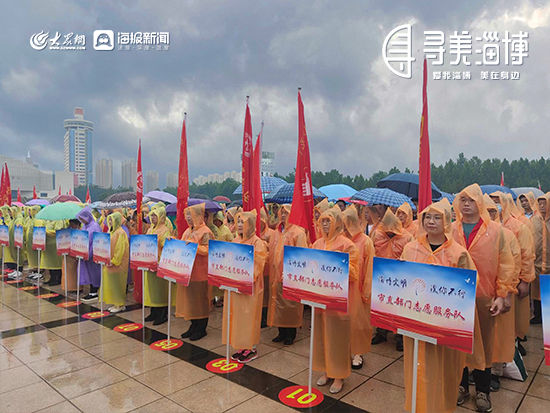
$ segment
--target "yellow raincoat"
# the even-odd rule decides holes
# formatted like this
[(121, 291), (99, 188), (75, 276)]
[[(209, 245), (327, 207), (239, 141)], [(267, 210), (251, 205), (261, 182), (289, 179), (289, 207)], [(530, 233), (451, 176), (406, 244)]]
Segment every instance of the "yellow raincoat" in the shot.
[[(232, 293), (231, 297), (230, 322), (230, 331), (229, 344), (235, 349), (240, 350), (251, 349), (260, 342), (260, 329), (262, 312), (263, 290), (263, 277), (264, 267), (268, 257), (268, 252), (266, 243), (255, 234), (256, 228), (256, 210), (248, 212), (238, 212), (235, 218), (236, 223), (240, 217), (243, 222), (243, 235), (236, 238), (235, 242), (254, 246), (254, 280), (253, 295), (248, 295), (237, 293)], [(227, 344), (227, 291), (225, 291), (224, 298), (222, 333), (222, 340), (223, 344)]]
[(128, 274), (129, 254), (129, 241), (126, 233), (122, 228), (122, 216), (119, 212), (115, 212), (107, 217), (107, 223), (109, 227), (111, 250), (111, 264), (103, 267), (103, 278), (99, 293), (101, 298), (105, 303), (117, 306), (123, 306), (126, 301), (126, 286)]
[[(416, 408), (418, 413), (449, 413), (455, 411), (459, 385), (466, 359), (466, 353), (443, 346), (434, 345), (420, 340), (418, 350), (418, 359), (417, 394)], [(446, 241), (433, 252), (422, 224), (419, 228), (415, 240), (405, 246), (401, 259), (408, 261), (458, 268), (475, 270), (475, 266), (468, 252), (452, 238), (451, 229), (451, 212), (449, 203), (437, 202), (425, 208), (420, 215), (419, 222), (423, 223), (423, 217), (427, 212), (442, 214), (445, 228)], [(408, 337), (404, 337), (404, 369), (406, 397), (405, 408), (411, 410), (414, 340)], [(477, 321), (475, 329), (479, 330), (479, 325)]]
[(283, 298), (282, 278), (283, 276), (284, 245), (304, 248), (308, 248), (308, 238), (306, 232), (302, 227), (288, 223), (291, 206), (285, 203), (279, 211), (279, 222), (282, 222), (282, 209), (285, 209), (287, 213), (286, 221), (282, 225), (283, 230), (274, 247), (273, 268), (270, 277), (270, 296), (267, 321), (269, 326), (284, 328), (297, 328), (302, 326), (303, 320), (303, 305), (295, 301), (287, 300)]
[(221, 241), (232, 242), (234, 238), (234, 237), (227, 225), (223, 223), (225, 219), (223, 214), (222, 211), (218, 211), (214, 216), (214, 219), (220, 220), (223, 224), (219, 227), (217, 227), (217, 232), (215, 235), (215, 239)]
[[(313, 349), (313, 367), (315, 371), (325, 372), (329, 378), (344, 379), (350, 376), (351, 372), (351, 326), (349, 314), (332, 310), (325, 310), (317, 309), (318, 314), (315, 318), (315, 333)], [(318, 220), (319, 226), (323, 219), (327, 218), (331, 221), (328, 235), (322, 231), (322, 237), (314, 242), (313, 248), (322, 250), (343, 252), (349, 254), (349, 278), (350, 284), (359, 282), (359, 274), (360, 260), (359, 251), (352, 241), (343, 235), (344, 224), (341, 210), (337, 207), (332, 207), (321, 214)]]
[(9, 246), (3, 248), (4, 252), (4, 263), (16, 264), (16, 250), (14, 242), (14, 230), (15, 222), (12, 218), (12, 212), (10, 207), (6, 206), (2, 206), (0, 209), (2, 216), (3, 224), (8, 226), (9, 236)]
[(373, 329), (370, 323), (370, 310), (374, 246), (372, 241), (364, 232), (357, 214), (356, 208), (349, 206), (343, 213), (343, 220), (346, 231), (345, 232), (346, 236), (353, 242), (358, 249), (359, 255), (358, 280), (350, 280), (349, 287), (349, 296), (348, 313), (350, 317), (351, 327), (351, 352), (353, 355), (364, 354), (370, 351), (372, 334)]
[(37, 213), (41, 210), (41, 207), (37, 205), (30, 207), (29, 214), (29, 219), (27, 220), (27, 224), (24, 230), (25, 232), (25, 246), (26, 254), (28, 265), (30, 269), (38, 269), (38, 256), (37, 251), (32, 250), (32, 244), (33, 234), (35, 222), (35, 217)]
[(61, 220), (56, 221), (43, 221), (46, 223), (44, 225), (46, 229), (46, 246), (45, 251), (42, 251), (40, 255), (41, 259), (41, 263), (40, 265), (41, 269), (54, 270), (60, 270), (62, 267), (62, 256), (57, 254), (56, 233), (59, 230), (65, 228), (65, 223)]
[(197, 243), (198, 247), (196, 256), (191, 275), (189, 286), (177, 285), (176, 313), (176, 317), (182, 317), (187, 320), (191, 320), (208, 318), (210, 313), (211, 291), (208, 281), (208, 244), (210, 239), (214, 239), (214, 235), (205, 223), (204, 219), (205, 209), (205, 204), (203, 203), (187, 207), (184, 211), (185, 215), (190, 214), (193, 222), (193, 226), (186, 229), (181, 238), (184, 241)]
[[(472, 355), (467, 357), (467, 365), (472, 368), (481, 370), (491, 367), (493, 362), (493, 348), (495, 321), (489, 310), (495, 297), (506, 298), (509, 293), (515, 291), (514, 280), (515, 263), (510, 248), (500, 224), (492, 221), (485, 206), (481, 189), (478, 184), (472, 184), (461, 191), (454, 200), (453, 206), (456, 216), (456, 220), (452, 226), (454, 240), (467, 249), (474, 262), (478, 272), (478, 280), (476, 296), (476, 308), (481, 330), (481, 340), (474, 340), (474, 351)], [(480, 220), (477, 226), (471, 233), (469, 243), (465, 238), (463, 227), (463, 217), (461, 211), (461, 199), (463, 195), (473, 199), (479, 211)]]

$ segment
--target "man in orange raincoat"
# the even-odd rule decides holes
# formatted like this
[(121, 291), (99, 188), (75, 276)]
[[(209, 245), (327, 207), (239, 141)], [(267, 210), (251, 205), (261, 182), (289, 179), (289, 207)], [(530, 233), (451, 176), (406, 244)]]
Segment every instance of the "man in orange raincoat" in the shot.
[[(472, 184), (461, 191), (455, 199), (453, 204), (456, 215), (456, 219), (452, 227), (453, 238), (468, 250), (478, 271), (478, 282), (476, 294), (476, 309), (481, 329), (481, 340), (476, 340), (473, 355), (467, 357), (467, 366), (474, 368), (473, 373), (477, 393), (475, 400), (478, 411), (485, 412), (493, 411), (490, 399), (491, 368), (493, 361), (494, 333), (496, 318), (502, 314), (505, 309), (505, 300), (509, 293), (515, 291), (514, 280), (514, 261), (509, 245), (506, 240), (500, 224), (492, 221), (485, 206), (481, 189), (478, 184)], [(458, 405), (463, 404), (469, 397), (468, 368), (465, 367), (461, 384), (459, 388)]]
[[(449, 413), (455, 411), (459, 384), (466, 359), (466, 353), (443, 346), (435, 345), (421, 341), (418, 344), (418, 365), (416, 408), (417, 413)], [(420, 225), (415, 240), (406, 245), (401, 256), (403, 260), (443, 266), (476, 270), (475, 266), (467, 250), (452, 238), (451, 219), (451, 210), (449, 202), (445, 200), (433, 204), (425, 208), (420, 215), (419, 219)], [(404, 337), (404, 368), (406, 399), (405, 408), (410, 411), (412, 406), (412, 394), (413, 354), (414, 342), (412, 338)]]

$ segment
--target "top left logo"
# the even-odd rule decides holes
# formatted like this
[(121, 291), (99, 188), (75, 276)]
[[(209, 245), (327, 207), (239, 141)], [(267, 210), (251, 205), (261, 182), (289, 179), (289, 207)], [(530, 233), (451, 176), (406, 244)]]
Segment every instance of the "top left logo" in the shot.
[(35, 33), (31, 36), (29, 41), (32, 48), (36, 50), (42, 50), (46, 47), (48, 42), (49, 32), (44, 33), (44, 31), (39, 32), (41, 33)]

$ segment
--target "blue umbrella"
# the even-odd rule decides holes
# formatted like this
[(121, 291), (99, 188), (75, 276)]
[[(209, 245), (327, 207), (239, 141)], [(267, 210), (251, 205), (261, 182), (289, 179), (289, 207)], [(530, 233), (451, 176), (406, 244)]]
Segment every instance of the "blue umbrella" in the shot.
[[(280, 186), (271, 192), (265, 199), (265, 203), (280, 203), (278, 204), (287, 203), (291, 203), (293, 198), (294, 188), (294, 184), (287, 183)], [(319, 190), (313, 186), (313, 198), (324, 198), (327, 196)]]
[[(528, 193), (529, 192), (533, 192), (533, 193), (537, 198), (541, 196), (544, 196), (544, 192), (541, 190), (535, 187), (519, 187), (517, 188), (512, 188), (512, 189), (516, 194), (517, 196)], [(26, 204), (29, 205), (29, 203)]]
[(496, 185), (480, 185), (480, 187), (483, 193), (490, 194), (494, 192), (498, 191), (511, 194), (515, 201), (517, 197), (516, 193), (509, 188), (504, 186)]
[(405, 202), (409, 203), (412, 209), (416, 211), (416, 207), (409, 197), (398, 192), (385, 188), (367, 188), (358, 192), (350, 199), (361, 200), (366, 202), (370, 205), (380, 204), (392, 207), (399, 207)]
[[(286, 181), (278, 177), (262, 176), (261, 179), (261, 188), (263, 193), (268, 194), (278, 187), (282, 185), (287, 183)], [(233, 194), (236, 195), (242, 194), (242, 185), (240, 185), (234, 190)]]
[[(222, 208), (217, 202), (209, 200), (194, 198), (188, 198), (188, 204), (189, 206), (198, 204), (205, 203), (205, 210), (208, 212), (216, 212), (222, 210)], [(166, 208), (166, 212), (168, 216), (172, 216), (177, 215), (177, 203), (171, 203)]]
[[(379, 188), (387, 188), (399, 193), (403, 194), (412, 199), (418, 199), (418, 195), (419, 179), (418, 174), (404, 173), (394, 173), (380, 180), (376, 185)], [(441, 199), (441, 192), (432, 181), (432, 199), (435, 200)]]
[(442, 191), (441, 192), (442, 198), (445, 198), (452, 204), (455, 198), (455, 195)]
[(358, 191), (353, 188), (347, 185), (343, 184), (330, 184), (319, 188), (320, 191), (326, 195), (329, 201), (336, 201), (341, 198), (347, 198), (352, 196)]

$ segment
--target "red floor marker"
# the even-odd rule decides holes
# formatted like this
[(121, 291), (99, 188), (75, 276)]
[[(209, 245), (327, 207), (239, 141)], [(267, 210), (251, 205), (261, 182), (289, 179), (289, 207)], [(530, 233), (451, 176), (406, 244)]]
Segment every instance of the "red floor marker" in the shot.
[(63, 302), (56, 305), (58, 307), (64, 308), (77, 306), (81, 304), (79, 301), (70, 301), (66, 302)]
[(143, 328), (143, 325), (140, 323), (124, 323), (126, 324), (121, 324), (113, 328), (114, 331), (123, 333), (127, 333), (139, 330)]
[(111, 314), (110, 312), (106, 311), (100, 312), (102, 311), (97, 311), (93, 312), (90, 312), (82, 315), (83, 318), (88, 319), (95, 319), (105, 317)]
[(14, 284), (19, 283), (24, 281), (22, 280), (9, 280), (4, 282), (7, 284)]
[(57, 293), (47, 293), (49, 294), (44, 294), (36, 296), (38, 298), (45, 299), (49, 298), (53, 298), (59, 296), (59, 294)]
[(300, 408), (310, 408), (319, 405), (324, 399), (324, 395), (318, 390), (312, 387), (312, 393), (308, 394), (308, 386), (301, 386), (298, 385), (285, 388), (278, 393), (279, 400), (284, 404), (291, 407)]
[(206, 365), (206, 369), (214, 373), (219, 373), (223, 374), (235, 372), (241, 370), (244, 365), (240, 363), (230, 360), (228, 365), (225, 358), (220, 358), (211, 361)]
[(27, 286), (18, 288), (20, 290), (26, 291), (38, 289), (38, 286)]
[(176, 339), (170, 339), (170, 340), (169, 344), (167, 339), (163, 339), (152, 343), (150, 346), (151, 349), (161, 351), (165, 351), (177, 349), (183, 345), (183, 341)]

